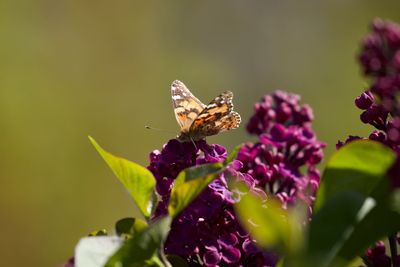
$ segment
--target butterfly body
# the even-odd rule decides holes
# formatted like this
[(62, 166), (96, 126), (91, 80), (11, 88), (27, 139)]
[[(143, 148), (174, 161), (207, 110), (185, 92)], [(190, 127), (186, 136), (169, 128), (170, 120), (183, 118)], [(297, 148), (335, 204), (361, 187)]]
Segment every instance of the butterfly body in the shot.
[(177, 138), (181, 142), (191, 141), (196, 141), (228, 130), (238, 128), (240, 124), (241, 120), (240, 116), (237, 112), (233, 111), (233, 105), (232, 101), (233, 95), (231, 91), (226, 91), (218, 96), (207, 105), (204, 104), (194, 96), (182, 82), (175, 80), (171, 86), (171, 91), (175, 115), (180, 128), (180, 133)]

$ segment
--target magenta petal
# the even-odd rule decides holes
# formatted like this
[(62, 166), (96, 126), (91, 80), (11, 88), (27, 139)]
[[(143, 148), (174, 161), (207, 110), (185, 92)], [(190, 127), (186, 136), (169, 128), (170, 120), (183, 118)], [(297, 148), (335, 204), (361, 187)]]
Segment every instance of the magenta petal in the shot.
[(213, 266), (217, 264), (221, 261), (221, 256), (219, 252), (215, 249), (211, 250), (209, 250), (205, 253), (203, 257), (203, 261), (205, 266)]
[(252, 240), (248, 238), (249, 239), (247, 239), (243, 242), (242, 247), (245, 253), (248, 254), (252, 254), (256, 253), (260, 251), (252, 241)]
[(240, 250), (234, 247), (230, 247), (230, 248), (225, 249), (222, 254), (222, 257), (225, 262), (230, 263), (234, 263), (238, 262), (241, 256), (241, 254)]
[(238, 242), (238, 238), (232, 233), (231, 233), (223, 235), (219, 240), (219, 243), (223, 246), (233, 246), (237, 244)]

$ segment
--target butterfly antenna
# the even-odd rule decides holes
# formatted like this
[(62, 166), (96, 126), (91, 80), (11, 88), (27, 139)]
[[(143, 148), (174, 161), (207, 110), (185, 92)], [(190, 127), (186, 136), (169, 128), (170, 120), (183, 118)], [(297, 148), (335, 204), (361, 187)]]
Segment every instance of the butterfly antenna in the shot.
[(175, 132), (171, 131), (158, 128), (151, 127), (146, 125), (145, 128), (145, 129), (158, 131), (163, 132), (171, 133), (175, 134)]

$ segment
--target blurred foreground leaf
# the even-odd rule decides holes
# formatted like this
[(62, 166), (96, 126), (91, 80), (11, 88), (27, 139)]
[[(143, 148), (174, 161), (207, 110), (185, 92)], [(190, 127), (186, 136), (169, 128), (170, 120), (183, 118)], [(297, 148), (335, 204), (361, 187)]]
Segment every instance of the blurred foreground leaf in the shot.
[[(338, 193), (344, 191), (355, 191), (367, 196), (374, 196), (379, 197), (379, 193), (387, 192), (389, 183), (387, 179), (383, 179), (387, 171), (392, 165), (395, 159), (395, 155), (391, 149), (377, 142), (368, 140), (356, 140), (345, 145), (341, 148), (331, 157), (326, 166), (321, 180), (321, 184), (317, 195), (316, 210), (326, 201), (333, 197)], [(384, 198), (386, 193), (383, 193)]]
[(159, 266), (163, 266), (157, 254), (169, 231), (172, 219), (168, 216), (160, 219), (152, 224), (147, 228), (133, 237), (133, 238), (126, 241), (114, 255), (110, 257), (105, 267), (136, 267)]
[(327, 164), (326, 169), (322, 178), (321, 190), (318, 194), (318, 209), (315, 213), (310, 224), (307, 253), (304, 257), (305, 261), (302, 266), (346, 266), (376, 240), (395, 231), (400, 229), (400, 217), (394, 208), (387, 172), (395, 160), (395, 156), (392, 150), (377, 142), (365, 141), (354, 141), (346, 145), (335, 153)]
[[(244, 227), (256, 241), (258, 245), (266, 249), (275, 248), (282, 252), (289, 252), (295, 250), (301, 244), (302, 240), (300, 225), (294, 217), (289, 215), (289, 211), (282, 208), (282, 204), (279, 200), (272, 198), (264, 199), (249, 192), (242, 195), (240, 201), (234, 204), (235, 211), (239, 216), (239, 220)], [(245, 191), (243, 184), (236, 184), (241, 192)]]
[(98, 152), (108, 165), (120, 181), (128, 191), (135, 202), (139, 209), (146, 218), (149, 217), (150, 212), (148, 211), (150, 201), (153, 193), (153, 189), (155, 185), (155, 179), (151, 172), (145, 168), (135, 163), (130, 161), (113, 155), (101, 148), (98, 144), (93, 138), (89, 136), (91, 142)]

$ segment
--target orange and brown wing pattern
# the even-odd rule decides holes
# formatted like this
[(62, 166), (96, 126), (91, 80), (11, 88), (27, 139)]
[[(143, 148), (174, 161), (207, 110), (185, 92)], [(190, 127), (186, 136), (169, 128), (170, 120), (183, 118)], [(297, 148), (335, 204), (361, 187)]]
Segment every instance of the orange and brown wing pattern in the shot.
[(196, 98), (182, 82), (175, 80), (171, 85), (171, 91), (174, 111), (177, 121), (181, 129), (179, 130), (182, 132), (188, 132), (193, 122), (204, 109), (206, 106), (200, 100)]
[(190, 134), (197, 138), (214, 135), (227, 130), (234, 129), (239, 127), (241, 121), (241, 117), (238, 113), (233, 111), (233, 102), (232, 104), (233, 92), (227, 91), (217, 97), (209, 104), (202, 111), (193, 122), (189, 130)]

